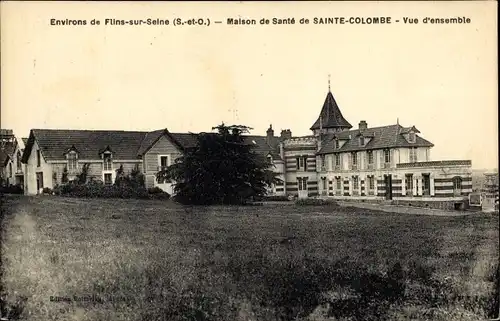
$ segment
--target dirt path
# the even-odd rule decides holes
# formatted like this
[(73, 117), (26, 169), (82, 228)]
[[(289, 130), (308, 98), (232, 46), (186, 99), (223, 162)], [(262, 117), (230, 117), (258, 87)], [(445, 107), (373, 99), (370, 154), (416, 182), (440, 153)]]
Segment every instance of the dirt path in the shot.
[[(58, 293), (62, 293), (65, 288), (63, 279), (55, 275), (52, 262), (53, 258), (50, 250), (54, 245), (45, 235), (38, 230), (36, 222), (28, 212), (23, 209), (19, 209), (16, 214), (6, 218), (6, 225), (5, 229), (6, 233), (2, 250), (5, 261), (4, 283), (7, 294), (7, 302), (14, 304), (21, 298), (26, 298), (26, 304), (23, 309), (28, 311), (39, 310), (47, 310), (55, 306), (50, 302), (49, 297)], [(32, 286), (36, 284), (35, 288)]]

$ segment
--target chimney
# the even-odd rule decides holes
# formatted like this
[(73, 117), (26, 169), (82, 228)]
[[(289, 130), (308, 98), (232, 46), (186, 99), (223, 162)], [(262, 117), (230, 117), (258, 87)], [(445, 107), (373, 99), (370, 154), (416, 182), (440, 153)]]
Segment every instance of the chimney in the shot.
[(282, 130), (280, 136), (282, 140), (290, 139), (292, 138), (292, 134), (290, 129), (285, 129), (287, 130)]
[(267, 143), (270, 144), (272, 139), (274, 136), (274, 130), (272, 128), (272, 124), (269, 125), (271, 126), (267, 129), (266, 134), (267, 134), (266, 139)]
[(365, 120), (361, 120), (359, 123), (359, 130), (363, 130), (367, 129), (367, 124)]

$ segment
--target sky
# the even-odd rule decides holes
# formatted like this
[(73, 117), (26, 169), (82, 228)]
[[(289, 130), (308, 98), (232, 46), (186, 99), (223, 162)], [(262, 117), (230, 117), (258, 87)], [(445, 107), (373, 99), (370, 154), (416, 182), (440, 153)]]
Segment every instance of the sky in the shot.
[[(17, 137), (27, 137), (31, 128), (141, 130), (167, 129), (173, 132), (204, 132), (221, 123), (246, 125), (253, 128), (252, 134), (264, 134), (271, 123), (277, 135), (283, 129), (291, 129), (293, 136), (311, 135), (310, 128), (317, 118), (327, 93), (329, 74), (331, 90), (345, 118), (356, 128), (360, 120), (365, 120), (372, 127), (399, 123), (404, 126), (416, 126), (424, 137), (435, 145), (431, 153), (432, 160), (471, 159), (474, 168), (497, 168), (498, 158), (497, 33), (496, 1), (476, 2), (397, 2), (189, 3), (5, 2), (1, 2), (1, 127), (13, 129)], [(137, 19), (158, 18), (170, 20), (170, 26), (51, 26), (50, 19), (100, 19)], [(369, 17), (390, 16), (393, 23), (384, 25), (319, 25), (311, 22), (314, 17)], [(296, 18), (295, 25), (226, 25), (226, 19), (239, 18)], [(457, 16), (471, 18), (470, 24), (423, 24), (424, 17), (449, 18)], [(212, 20), (210, 26), (172, 26), (173, 18), (203, 18)], [(403, 24), (403, 17), (418, 18), (419, 24)], [(311, 21), (308, 25), (298, 24), (301, 16)]]

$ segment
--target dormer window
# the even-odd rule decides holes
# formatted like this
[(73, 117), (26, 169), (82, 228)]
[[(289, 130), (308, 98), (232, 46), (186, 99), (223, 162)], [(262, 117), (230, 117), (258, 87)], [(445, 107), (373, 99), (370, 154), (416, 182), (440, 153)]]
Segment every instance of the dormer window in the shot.
[(67, 168), (69, 172), (73, 172), (77, 170), (78, 168), (78, 156), (76, 152), (77, 151), (71, 151), (67, 153)]
[(409, 132), (408, 136), (408, 140), (410, 143), (414, 143), (416, 139), (416, 136), (415, 132)]
[(366, 146), (365, 145), (365, 138), (364, 136), (360, 136), (359, 139), (359, 143), (360, 147)]
[(112, 155), (111, 152), (106, 152), (104, 153), (103, 154), (103, 170), (106, 171), (112, 171), (113, 167), (112, 159)]

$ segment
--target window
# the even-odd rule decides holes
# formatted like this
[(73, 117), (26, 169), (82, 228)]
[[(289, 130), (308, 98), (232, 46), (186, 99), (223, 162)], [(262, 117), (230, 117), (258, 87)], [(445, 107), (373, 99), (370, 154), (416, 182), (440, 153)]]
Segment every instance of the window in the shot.
[(362, 148), (365, 144), (365, 138), (362, 136), (360, 136), (359, 139), (359, 143)]
[(273, 160), (271, 155), (268, 155), (267, 158), (268, 163), (271, 164), (273, 163)]
[(17, 155), (17, 168), (20, 172), (22, 169), (22, 156), (20, 152), (18, 152)]
[(339, 149), (340, 147), (340, 143), (338, 139), (336, 139), (335, 142), (335, 149)]
[(36, 153), (37, 160), (36, 158), (37, 163), (37, 167), (40, 167), (41, 165), (41, 154), (40, 150), (37, 150), (37, 155)]
[(68, 171), (72, 172), (77, 170), (77, 155), (75, 152), (71, 152), (67, 154), (67, 159), (68, 163), (67, 165)]
[(427, 196), (430, 195), (430, 175), (428, 174), (422, 174), (422, 194)]
[(296, 158), (297, 166), (297, 170), (300, 170), (307, 171), (307, 156), (299, 156)]
[(299, 178), (301, 177), (297, 178), (298, 182), (298, 190), (301, 191), (307, 190), (307, 179), (308, 179), (307, 177)]
[(9, 177), (12, 177), (13, 175), (12, 163), (9, 163)]
[(321, 170), (324, 171), (326, 170), (326, 159), (325, 155), (321, 155), (320, 158), (321, 166)]
[(374, 158), (373, 155), (373, 151), (369, 151), (367, 152), (368, 158), (368, 163), (369, 165), (373, 165)]
[(336, 180), (336, 188), (337, 190), (341, 190), (342, 186), (342, 181), (341, 177), (337, 177)]
[(374, 180), (374, 176), (368, 176), (368, 189), (370, 190), (374, 190), (374, 185), (375, 187)]
[(358, 176), (354, 176), (352, 177), (353, 181), (353, 189), (354, 191), (358, 191), (359, 189), (359, 178)]
[(325, 190), (327, 189), (327, 182), (326, 177), (322, 177), (322, 189)]
[(104, 184), (107, 185), (112, 185), (112, 174), (110, 173), (105, 173), (104, 176)]
[(391, 162), (390, 151), (391, 150), (388, 149), (384, 150), (384, 159), (385, 163), (389, 163)]
[(106, 171), (111, 171), (113, 167), (112, 164), (112, 157), (111, 153), (104, 153), (103, 156), (103, 170)]
[(163, 170), (167, 168), (169, 165), (169, 157), (167, 156), (160, 156), (159, 159), (159, 170)]
[(417, 162), (417, 148), (410, 148), (409, 151), (409, 161), (410, 163)]
[(415, 142), (416, 138), (416, 136), (414, 132), (410, 132), (408, 136), (409, 143), (410, 142), (412, 143)]
[(352, 166), (355, 168), (356, 167), (358, 162), (357, 161), (357, 152), (353, 152), (352, 154), (351, 152), (351, 158)]
[(307, 170), (307, 163), (306, 165), (307, 160), (307, 156), (301, 156), (297, 157), (297, 170)]
[(453, 178), (453, 192), (455, 196), (457, 196), (461, 194), (462, 190), (462, 178), (457, 176)]
[(406, 174), (405, 177), (405, 183), (406, 195), (413, 195), (413, 174)]
[(341, 163), (340, 158), (341, 160), (340, 154), (335, 154), (335, 166), (340, 166)]

